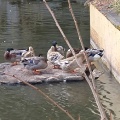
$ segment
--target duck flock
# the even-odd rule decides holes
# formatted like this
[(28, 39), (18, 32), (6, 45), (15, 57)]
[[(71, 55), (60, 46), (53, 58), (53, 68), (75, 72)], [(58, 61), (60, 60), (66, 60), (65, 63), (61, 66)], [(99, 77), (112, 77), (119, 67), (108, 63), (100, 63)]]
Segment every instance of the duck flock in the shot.
[[(41, 54), (38, 55), (40, 56), (36, 56), (34, 50), (32, 46), (31, 46), (27, 49), (19, 49), (7, 48), (7, 49), (4, 54), (4, 58), (8, 61), (11, 62), (11, 66), (18, 65), (18, 64), (22, 64), (26, 70), (31, 71), (35, 74), (39, 74), (41, 73), (41, 69), (45, 69), (50, 65), (52, 65), (53, 69), (61, 69), (63, 71), (71, 73), (75, 72), (75, 69), (79, 67), (70, 49), (69, 48), (66, 52), (64, 47), (58, 45), (56, 41), (53, 41), (51, 46), (47, 53), (47, 58), (45, 57)], [(74, 51), (76, 55), (77, 59), (81, 66), (82, 65), (86, 65), (86, 60), (84, 56), (84, 52), (85, 52), (87, 56), (90, 63), (90, 64), (95, 61), (99, 60), (103, 55), (103, 50), (101, 49), (93, 49), (85, 47), (85, 51), (81, 49), (75, 49), (74, 47)]]

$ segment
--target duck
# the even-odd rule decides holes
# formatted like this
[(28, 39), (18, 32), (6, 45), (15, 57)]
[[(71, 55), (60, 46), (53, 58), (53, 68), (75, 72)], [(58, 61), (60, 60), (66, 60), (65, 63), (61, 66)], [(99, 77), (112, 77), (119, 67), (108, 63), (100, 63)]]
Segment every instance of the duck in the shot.
[(103, 55), (104, 50), (102, 49), (88, 49), (85, 51), (88, 57), (88, 59), (90, 64), (93, 62), (95, 62), (99, 60)]
[(49, 62), (53, 64), (53, 67), (54, 69), (57, 68), (59, 69), (59, 65), (56, 65), (55, 61), (57, 61), (58, 59), (58, 61), (63, 59), (64, 57), (64, 56), (60, 54), (60, 53), (55, 50), (56, 48), (53, 46), (51, 46), (47, 53), (47, 58)]
[[(66, 58), (71, 57), (73, 56), (72, 52), (69, 48), (66, 53)], [(83, 49), (79, 48), (73, 48), (73, 49), (75, 53), (76, 54), (77, 54)], [(85, 47), (85, 50), (89, 49), (87, 48), (89, 47)]]
[(58, 52), (62, 55), (64, 56), (65, 51), (65, 47), (64, 49), (63, 47), (58, 45), (57, 41), (52, 41), (52, 46), (54, 46), (56, 52)]
[(27, 52), (27, 49), (19, 49), (7, 48), (7, 49), (4, 54), (5, 61), (6, 60), (7, 60), (11, 62), (12, 64), (10, 65), (14, 66), (12, 65), (17, 65), (19, 61), (20, 63), (21, 59), (21, 58), (23, 54)]
[(21, 61), (24, 66), (26, 69), (31, 71), (35, 74), (39, 74), (42, 72), (40, 70), (47, 68), (48, 65), (47, 60), (46, 58), (41, 55), (42, 56), (37, 56), (26, 58), (25, 58)]
[[(83, 68), (86, 68), (87, 66), (86, 62), (85, 64), (86, 60), (84, 54), (85, 51), (86, 53), (86, 54), (90, 63), (91, 66), (91, 62), (94, 62), (100, 59), (103, 55), (103, 50), (94, 49), (90, 49), (86, 51), (81, 50), (77, 55), (76, 53), (76, 56), (78, 61)], [(55, 64), (58, 64), (62, 70), (67, 72), (74, 73), (76, 72), (74, 70), (77, 68), (79, 68), (79, 66), (76, 61), (74, 56), (73, 56), (71, 57), (70, 57), (60, 60), (55, 61)]]
[(99, 52), (97, 53), (87, 53), (89, 62), (90, 62), (90, 64), (93, 62), (97, 61), (103, 56), (103, 52)]
[(103, 53), (105, 51), (102, 49), (96, 49), (90, 48), (86, 50), (85, 49), (86, 53), (89, 53), (92, 54), (90, 53), (94, 54)]
[(35, 54), (34, 50), (32, 46), (29, 46), (28, 51), (23, 54), (22, 55), (23, 58), (22, 59), (29, 57), (31, 57), (35, 56)]
[[(75, 73), (74, 69), (79, 68), (79, 66), (76, 61), (74, 56), (60, 60), (55, 61), (55, 64), (58, 64), (62, 70), (70, 73)], [(85, 59), (83, 52), (82, 50), (81, 52), (80, 52), (77, 54), (76, 55), (77, 59), (81, 66), (82, 64), (83, 66), (83, 62)]]

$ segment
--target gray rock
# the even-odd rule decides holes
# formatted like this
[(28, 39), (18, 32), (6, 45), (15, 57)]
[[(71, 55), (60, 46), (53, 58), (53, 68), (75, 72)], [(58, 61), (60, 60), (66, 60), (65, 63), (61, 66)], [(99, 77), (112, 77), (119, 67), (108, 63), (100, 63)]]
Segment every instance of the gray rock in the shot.
[(63, 82), (64, 80), (69, 81), (73, 81), (78, 80), (80, 81), (85, 79), (81, 76), (82, 75), (78, 73), (70, 74), (72, 73), (67, 73), (63, 71), (60, 69), (53, 69), (51, 66), (51, 65), (46, 68), (47, 69), (41, 70), (41, 74), (37, 75), (33, 74), (32, 71), (27, 71), (29, 70), (25, 69), (23, 65), (21, 64), (15, 66), (11, 66), (11, 64), (9, 63), (1, 63), (0, 66), (0, 84), (22, 84), (22, 81), (28, 82), (34, 84), (48, 82), (48, 83), (55, 82)]

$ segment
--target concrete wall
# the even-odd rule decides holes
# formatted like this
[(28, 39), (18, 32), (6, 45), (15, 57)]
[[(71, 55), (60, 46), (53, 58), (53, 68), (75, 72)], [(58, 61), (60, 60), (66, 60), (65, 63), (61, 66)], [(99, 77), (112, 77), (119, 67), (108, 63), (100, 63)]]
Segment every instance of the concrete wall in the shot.
[(120, 84), (120, 31), (117, 29), (115, 27), (107, 18), (106, 16), (105, 16), (91, 4), (90, 5), (90, 29), (91, 41), (91, 45), (95, 47), (102, 48), (103, 48), (105, 52), (104, 53), (103, 61), (111, 71), (115, 77), (118, 81)]

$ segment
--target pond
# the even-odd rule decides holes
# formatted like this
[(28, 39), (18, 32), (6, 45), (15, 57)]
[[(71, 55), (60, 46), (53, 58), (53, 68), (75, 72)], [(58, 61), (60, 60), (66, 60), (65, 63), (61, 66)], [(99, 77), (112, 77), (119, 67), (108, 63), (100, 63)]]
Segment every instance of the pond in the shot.
[[(0, 0), (0, 63), (5, 62), (3, 55), (6, 48), (11, 47), (19, 49), (22, 48), (28, 48), (28, 46), (33, 46), (36, 54), (42, 53), (46, 56), (47, 51), (50, 47), (53, 40), (57, 40), (58, 44), (64, 46), (67, 51), (68, 47), (66, 43), (65, 43), (63, 38), (55, 24), (49, 12), (42, 1), (38, 0)], [(0, 120), (59, 120), (69, 120), (69, 118), (61, 111), (48, 101), (40, 94), (28, 86), (20, 85), (13, 86), (9, 85), (2, 85), (0, 88), (0, 94), (1, 98), (0, 101)], [(60, 105), (65, 109), (69, 111), (74, 118), (77, 119), (79, 114), (82, 120), (95, 120), (99, 118), (97, 107), (90, 89), (86, 81), (84, 81), (77, 83), (71, 83), (49, 84), (35, 85), (43, 91), (53, 99)], [(68, 8), (68, 3), (64, 0), (49, 0), (48, 3), (52, 9), (63, 31), (73, 47), (80, 47), (80, 43), (78, 39), (77, 33), (75, 28), (74, 23)], [(84, 7), (85, 0), (72, 1), (72, 5), (81, 33), (85, 46), (89, 47), (89, 37), (90, 39), (89, 30), (89, 11), (87, 7)]]

